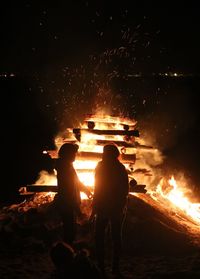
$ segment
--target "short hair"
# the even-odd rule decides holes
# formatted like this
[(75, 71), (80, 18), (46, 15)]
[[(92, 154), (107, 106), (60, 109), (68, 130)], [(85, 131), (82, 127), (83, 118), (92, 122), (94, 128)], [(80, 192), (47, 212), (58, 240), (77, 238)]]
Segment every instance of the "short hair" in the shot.
[(104, 156), (114, 158), (119, 158), (117, 157), (121, 154), (120, 153), (117, 146), (113, 143), (109, 143), (111, 144), (106, 144), (103, 149), (103, 152)]
[(76, 153), (78, 150), (79, 146), (77, 144), (71, 143), (64, 143), (60, 148), (58, 152), (58, 156), (61, 158), (63, 158), (69, 155), (69, 154)]

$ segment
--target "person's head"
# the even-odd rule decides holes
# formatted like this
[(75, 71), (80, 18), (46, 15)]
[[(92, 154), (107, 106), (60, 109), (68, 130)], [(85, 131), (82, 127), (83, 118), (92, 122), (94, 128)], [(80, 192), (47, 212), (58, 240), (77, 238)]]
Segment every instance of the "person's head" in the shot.
[(117, 146), (116, 145), (111, 143), (112, 144), (106, 144), (103, 149), (103, 159), (117, 159), (119, 157), (120, 153)]
[(69, 143), (64, 143), (60, 148), (58, 152), (58, 154), (59, 158), (69, 160), (67, 161), (73, 162), (75, 159), (75, 157), (79, 147), (77, 144)]
[(71, 246), (64, 242), (56, 242), (58, 243), (54, 244), (50, 251), (50, 256), (52, 261), (56, 268), (61, 269), (66, 268), (72, 265), (73, 262), (76, 254)]

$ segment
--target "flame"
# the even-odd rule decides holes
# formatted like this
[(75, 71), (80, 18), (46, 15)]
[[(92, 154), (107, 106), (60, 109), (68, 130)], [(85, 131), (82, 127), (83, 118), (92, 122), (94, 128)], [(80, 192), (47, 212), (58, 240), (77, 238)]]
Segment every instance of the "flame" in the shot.
[[(115, 117), (99, 114), (101, 115), (90, 115), (80, 127), (83, 131), (81, 133), (81, 140), (77, 141), (72, 129), (67, 129), (64, 135), (58, 135), (55, 140), (55, 143), (57, 147), (56, 151), (48, 151), (52, 158), (57, 157), (57, 151), (63, 143), (67, 141), (76, 142), (79, 146), (79, 151), (74, 166), (81, 181), (92, 190), (94, 185), (94, 170), (101, 157), (103, 150), (103, 144), (100, 143), (105, 141), (110, 142), (114, 141), (118, 146), (121, 153), (121, 160), (124, 164), (129, 174), (129, 178), (135, 178), (139, 184), (143, 184), (147, 185), (147, 194), (153, 199), (160, 202), (161, 206), (166, 205), (166, 207), (176, 208), (177, 210), (181, 210), (183, 214), (190, 217), (195, 222), (199, 224), (200, 222), (200, 203), (192, 203), (186, 195), (185, 190), (180, 181), (177, 182), (173, 175), (169, 180), (164, 177), (156, 184), (156, 178), (158, 175), (153, 167), (160, 164), (163, 159), (161, 152), (155, 148), (145, 148), (147, 147), (144, 139), (136, 139), (131, 137), (127, 139), (122, 135), (105, 135), (92, 133), (88, 128), (88, 122), (92, 122), (95, 124), (94, 129), (105, 130), (125, 130), (125, 125), (134, 130), (137, 122), (126, 118)], [(56, 176), (50, 176), (48, 173), (42, 172), (41, 177), (36, 183), (37, 184), (56, 185)], [(123, 155), (130, 156), (136, 154), (136, 161), (127, 160), (123, 160)], [(87, 198), (85, 194), (81, 192), (81, 198), (86, 199)], [(127, 143), (130, 145), (121, 146), (122, 141)], [(89, 157), (92, 153), (94, 156)], [(83, 155), (87, 152), (87, 156)]]
[[(191, 217), (192, 217), (192, 219), (198, 223), (200, 223), (200, 203), (193, 203), (185, 196), (184, 191), (178, 184), (174, 177), (173, 175), (167, 182), (167, 186), (163, 177), (157, 187), (156, 192), (162, 197), (167, 200), (171, 202), (172, 205), (174, 205), (181, 210), (186, 214)], [(155, 197), (155, 194), (153, 192), (152, 197), (156, 198)], [(157, 194), (157, 197), (158, 199), (158, 195)]]

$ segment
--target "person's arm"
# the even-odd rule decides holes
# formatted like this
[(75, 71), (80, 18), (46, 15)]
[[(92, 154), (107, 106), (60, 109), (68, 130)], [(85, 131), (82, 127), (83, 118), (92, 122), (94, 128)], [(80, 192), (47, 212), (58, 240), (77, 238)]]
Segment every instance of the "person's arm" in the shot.
[(86, 186), (82, 183), (78, 177), (77, 172), (76, 175), (76, 181), (79, 191), (83, 192), (87, 195), (89, 199), (91, 199), (93, 195), (92, 194), (92, 193), (87, 186)]
[(128, 173), (125, 167), (123, 165), (122, 168), (121, 179), (121, 183), (122, 189), (121, 187), (122, 204), (125, 206), (128, 200), (129, 188), (129, 182)]
[(85, 186), (79, 179), (78, 186), (80, 191), (85, 193), (88, 197), (90, 200), (93, 196), (93, 194), (92, 193), (87, 186)]
[(95, 179), (93, 180), (95, 181), (94, 186), (94, 192), (93, 196), (92, 205), (91, 204), (92, 209), (91, 214), (89, 219), (92, 223), (94, 221), (97, 211), (97, 205), (98, 189), (98, 165), (95, 169), (94, 174)]
[(126, 167), (125, 170), (125, 181), (126, 193), (128, 197), (129, 191), (129, 181), (128, 174), (126, 170)]

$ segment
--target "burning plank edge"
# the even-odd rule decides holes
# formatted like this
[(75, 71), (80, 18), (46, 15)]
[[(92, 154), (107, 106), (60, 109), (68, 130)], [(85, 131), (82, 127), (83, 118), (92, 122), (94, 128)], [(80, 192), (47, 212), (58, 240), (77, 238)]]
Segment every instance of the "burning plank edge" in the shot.
[[(94, 152), (80, 151), (82, 152), (78, 152), (77, 157), (77, 159), (83, 159), (87, 158), (100, 159), (102, 158), (102, 153)], [(123, 154), (122, 152), (121, 157), (122, 162), (123, 160), (128, 161), (135, 161), (136, 157), (136, 154)]]
[[(58, 188), (56, 185), (40, 185), (34, 184), (32, 185), (27, 185), (23, 187), (22, 186), (19, 190), (20, 195), (24, 195), (36, 193), (43, 192), (57, 192)], [(145, 193), (148, 191), (145, 189), (146, 185), (135, 185), (134, 187), (130, 187), (130, 192), (141, 193)]]
[(137, 184), (138, 185), (132, 186), (130, 184), (130, 191), (129, 189), (130, 193), (145, 193), (148, 191), (145, 189), (146, 185), (142, 185), (141, 183), (141, 185)]
[[(140, 144), (137, 142), (133, 142), (133, 143), (125, 141), (113, 140), (105, 140), (97, 139), (96, 142), (97, 145), (101, 145), (104, 146), (106, 144), (112, 143), (111, 142), (115, 144), (119, 147), (126, 147), (136, 149), (156, 149), (153, 147), (148, 145), (144, 145)], [(63, 139), (63, 143), (72, 143), (76, 144), (77, 142), (77, 140), (71, 140)]]
[(112, 124), (116, 124), (116, 122), (120, 125), (125, 125), (131, 127), (136, 125), (137, 123), (138, 122), (133, 119), (130, 121), (132, 122), (128, 121), (128, 123), (126, 118), (118, 117), (117, 116), (117, 120), (115, 115), (111, 115), (107, 118), (103, 115), (97, 116), (93, 114), (88, 114), (85, 119), (84, 122), (87, 123), (94, 123), (94, 126), (97, 123), (109, 124), (114, 125)]
[(72, 130), (75, 135), (81, 135), (81, 132), (85, 132), (99, 135), (121, 135), (132, 136), (139, 137), (139, 131), (137, 130), (106, 130), (92, 129), (76, 128)]
[[(96, 160), (100, 160), (102, 157), (102, 153), (94, 152), (85, 151), (81, 151), (77, 153), (76, 159), (79, 160), (85, 160), (87, 157), (88, 161), (89, 159)], [(136, 154), (121, 154), (121, 158), (122, 162), (124, 161), (132, 163), (135, 162), (136, 158)], [(57, 152), (53, 150), (48, 150), (47, 153), (51, 156), (52, 160), (56, 160), (57, 156)]]
[(151, 146), (145, 145), (142, 145), (137, 142), (131, 143), (124, 141), (118, 141), (112, 140), (114, 141), (106, 140), (97, 140), (97, 145), (102, 145), (109, 144), (110, 142), (114, 143), (119, 147), (127, 147), (135, 149), (155, 149)]
[(58, 189), (56, 185), (39, 185), (36, 184), (32, 185), (27, 185), (20, 188), (19, 191), (20, 195), (24, 195), (38, 192), (57, 192), (57, 188)]

